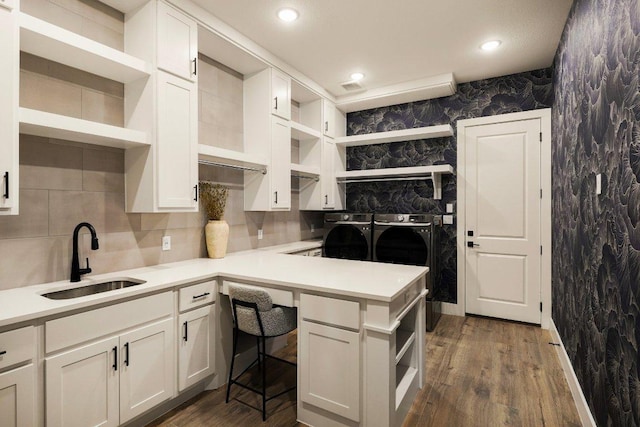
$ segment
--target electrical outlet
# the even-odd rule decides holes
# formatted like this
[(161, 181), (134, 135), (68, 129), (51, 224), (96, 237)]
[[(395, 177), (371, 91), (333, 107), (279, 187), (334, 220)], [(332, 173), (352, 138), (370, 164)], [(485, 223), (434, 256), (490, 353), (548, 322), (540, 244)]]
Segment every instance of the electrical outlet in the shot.
[(162, 250), (165, 251), (171, 250), (171, 236), (163, 236), (162, 241)]
[(263, 229), (258, 229), (258, 240), (262, 240), (263, 238)]

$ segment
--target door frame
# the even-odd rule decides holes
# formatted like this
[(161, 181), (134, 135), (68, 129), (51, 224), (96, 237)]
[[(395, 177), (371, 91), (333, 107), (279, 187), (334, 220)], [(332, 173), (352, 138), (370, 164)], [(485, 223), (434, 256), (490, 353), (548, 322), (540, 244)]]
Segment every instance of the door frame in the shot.
[(465, 245), (466, 215), (466, 170), (465, 166), (466, 158), (465, 149), (467, 128), (480, 125), (495, 124), (532, 119), (540, 119), (542, 136), (540, 157), (542, 198), (541, 199), (541, 243), (543, 250), (541, 258), (541, 300), (542, 304), (541, 325), (542, 329), (549, 329), (551, 317), (551, 190), (551, 108), (542, 109), (470, 119), (460, 120), (457, 123), (457, 216), (456, 244), (457, 250), (457, 304), (443, 303), (442, 312), (446, 314), (465, 316), (466, 310), (466, 249)]

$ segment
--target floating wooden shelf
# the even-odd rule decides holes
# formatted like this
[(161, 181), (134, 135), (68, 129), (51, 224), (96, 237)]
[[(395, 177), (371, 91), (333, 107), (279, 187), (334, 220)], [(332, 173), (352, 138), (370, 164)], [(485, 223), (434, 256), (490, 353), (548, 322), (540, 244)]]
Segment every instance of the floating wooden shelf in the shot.
[(299, 140), (320, 139), (322, 136), (321, 132), (299, 123), (291, 121), (291, 138), (294, 139)]
[(202, 144), (198, 144), (199, 162), (203, 164), (208, 164), (214, 166), (227, 167), (237, 169), (266, 173), (267, 167), (267, 163), (264, 159), (245, 153), (211, 146)]
[(336, 138), (336, 144), (347, 147), (387, 143), (408, 141), (453, 136), (453, 129), (450, 124), (426, 127), (375, 133)]
[(150, 75), (150, 65), (140, 59), (44, 21), (21, 12), (20, 17), (20, 50), (31, 54), (122, 83), (128, 83)]
[(147, 134), (143, 132), (65, 116), (26, 108), (19, 108), (20, 124), (20, 133), (38, 136), (72, 141), (125, 149), (150, 145), (147, 139)]
[(440, 200), (442, 196), (442, 192), (441, 179), (442, 175), (448, 175), (453, 174), (453, 167), (447, 164), (439, 165), (411, 167), (385, 168), (381, 169), (360, 170), (340, 172), (336, 172), (336, 180), (340, 183), (357, 183), (379, 181), (390, 181), (407, 180), (430, 179), (433, 181), (434, 191), (434, 199)]

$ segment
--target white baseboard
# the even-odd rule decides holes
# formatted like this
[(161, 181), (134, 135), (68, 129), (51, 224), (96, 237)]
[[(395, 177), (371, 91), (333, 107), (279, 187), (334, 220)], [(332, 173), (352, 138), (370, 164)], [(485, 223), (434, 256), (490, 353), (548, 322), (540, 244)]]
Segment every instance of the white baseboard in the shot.
[(560, 337), (555, 324), (551, 318), (549, 329), (553, 342), (561, 344), (556, 346), (559, 359), (576, 406), (582, 425), (586, 427), (597, 427), (597, 426), (585, 398), (581, 387), (579, 383), (563, 343)]

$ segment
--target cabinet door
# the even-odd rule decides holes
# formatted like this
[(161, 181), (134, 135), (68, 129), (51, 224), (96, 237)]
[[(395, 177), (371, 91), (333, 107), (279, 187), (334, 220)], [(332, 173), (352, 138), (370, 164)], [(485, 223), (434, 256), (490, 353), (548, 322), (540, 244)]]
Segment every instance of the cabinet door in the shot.
[(34, 400), (34, 366), (30, 363), (29, 365), (0, 374), (0, 424), (5, 427), (29, 427), (35, 425)]
[(158, 19), (157, 34), (158, 40), (157, 67), (163, 70), (185, 79), (196, 81), (197, 77), (197, 57), (198, 53), (197, 34), (197, 23), (187, 16), (168, 5), (162, 2), (158, 2)]
[(120, 422), (124, 423), (138, 415), (172, 397), (174, 386), (174, 348), (174, 319), (170, 318), (160, 322), (141, 328), (120, 336), (119, 346), (121, 354), (119, 363), (120, 375)]
[(193, 210), (197, 210), (197, 94), (196, 85), (166, 73), (158, 71), (158, 122), (157, 149), (157, 168), (156, 175), (157, 179), (158, 203), (159, 208), (175, 208)]
[(335, 209), (335, 193), (336, 189), (335, 168), (336, 146), (333, 140), (329, 138), (323, 138), (322, 145), (322, 166), (321, 183), (322, 201), (321, 203), (322, 209)]
[(302, 321), (300, 331), (300, 354), (299, 369), (301, 369), (300, 384), (302, 401), (326, 410), (357, 422), (360, 418), (360, 354), (359, 333), (336, 328), (306, 321)]
[(46, 427), (61, 427), (114, 426), (119, 425), (118, 404), (118, 360), (120, 355), (118, 351), (118, 338), (114, 337), (45, 359), (46, 414)]
[(272, 114), (276, 115), (287, 120), (289, 120), (291, 116), (291, 80), (289, 76), (274, 69), (272, 69), (271, 79), (272, 107)]
[(0, 63), (0, 111), (0, 215), (18, 215), (18, 120), (17, 116), (18, 102), (19, 59), (18, 30), (15, 13), (0, 7), (0, 55), (3, 59)]
[(335, 138), (336, 135), (335, 104), (323, 98), (323, 134), (331, 138)]
[(183, 390), (214, 373), (215, 365), (215, 359), (214, 342), (215, 338), (214, 305), (210, 305), (179, 315), (179, 325), (180, 331), (178, 356), (179, 360), (178, 369), (179, 392)]
[(286, 121), (272, 116), (272, 124), (271, 137), (272, 141), (271, 152), (271, 165), (268, 172), (271, 176), (271, 207), (274, 209), (290, 209), (291, 205), (291, 168), (291, 131), (290, 124)]

